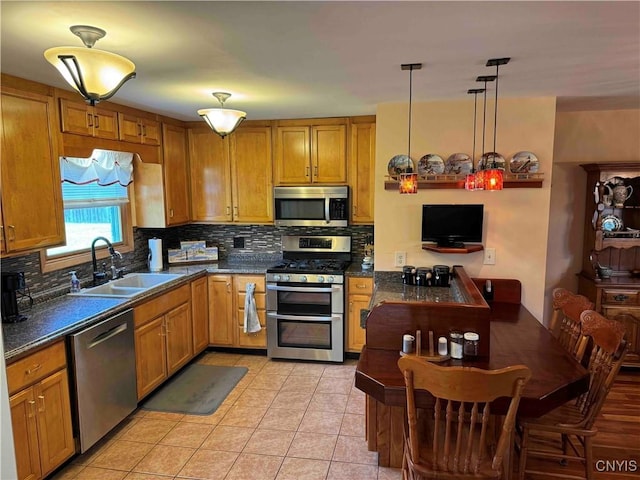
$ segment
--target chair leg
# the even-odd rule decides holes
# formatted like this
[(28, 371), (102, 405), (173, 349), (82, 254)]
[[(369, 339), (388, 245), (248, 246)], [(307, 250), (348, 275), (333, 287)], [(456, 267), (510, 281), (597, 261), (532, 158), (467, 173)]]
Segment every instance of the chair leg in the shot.
[(527, 426), (523, 424), (522, 429), (522, 434), (520, 444), (520, 454), (519, 465), (518, 480), (524, 480), (525, 476), (526, 463), (527, 459), (528, 441), (529, 430)]
[[(567, 456), (568, 446), (568, 436), (565, 434), (561, 434), (562, 450), (563, 455)], [(567, 458), (563, 458), (558, 462), (563, 466), (567, 466), (568, 462)]]
[(593, 462), (592, 441), (592, 437), (588, 436), (584, 438), (585, 468), (586, 480), (593, 480)]

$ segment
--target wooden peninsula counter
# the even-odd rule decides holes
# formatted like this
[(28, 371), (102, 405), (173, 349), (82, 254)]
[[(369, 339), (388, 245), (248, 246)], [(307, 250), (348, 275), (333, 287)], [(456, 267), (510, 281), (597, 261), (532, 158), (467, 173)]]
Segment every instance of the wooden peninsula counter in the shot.
[[(397, 364), (399, 358), (403, 335), (421, 330), (423, 355), (428, 348), (428, 332), (433, 330), (435, 338), (448, 334), (449, 330), (474, 331), (480, 334), (480, 355), (474, 359), (448, 360), (440, 365), (461, 365), (492, 369), (519, 364), (527, 365), (531, 369), (532, 379), (525, 385), (518, 414), (535, 417), (540, 416), (576, 397), (588, 388), (588, 372), (566, 352), (553, 337), (520, 302), (520, 281), (514, 280), (492, 279), (495, 295), (491, 305), (486, 303), (478, 287), (484, 284), (485, 279), (470, 279), (462, 267), (454, 267), (454, 287), (446, 299), (421, 298), (418, 289), (429, 290), (424, 287), (391, 287), (386, 291), (384, 285), (374, 293), (371, 309), (366, 319), (366, 344), (360, 355), (356, 371), (355, 386), (367, 394), (366, 419), (367, 424), (366, 433), (369, 450), (379, 452), (379, 466), (400, 467), (402, 462), (403, 432), (406, 398), (404, 382)], [(419, 408), (431, 405), (431, 397), (425, 393), (417, 398)], [(501, 404), (496, 404), (493, 413), (500, 413)]]

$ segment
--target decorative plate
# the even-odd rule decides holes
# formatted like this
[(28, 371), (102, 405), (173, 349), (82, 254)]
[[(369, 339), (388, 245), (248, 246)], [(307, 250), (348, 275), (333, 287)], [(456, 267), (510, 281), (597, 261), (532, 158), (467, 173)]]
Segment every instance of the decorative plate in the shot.
[(483, 154), (478, 164), (478, 170), (495, 169), (500, 169), (505, 170), (506, 162), (503, 156), (498, 153), (494, 152), (488, 152)]
[(436, 175), (444, 173), (445, 167), (444, 161), (439, 155), (435, 154), (427, 154), (422, 157), (418, 162), (418, 174), (421, 176)]
[(463, 174), (465, 175), (471, 173), (473, 169), (473, 163), (471, 159), (468, 154), (462, 153), (455, 153), (450, 155), (445, 163), (445, 174)]
[(621, 219), (615, 215), (610, 214), (602, 217), (601, 226), (602, 224), (602, 230), (606, 232), (612, 232), (619, 231), (623, 229), (623, 223)]
[(407, 155), (396, 155), (389, 161), (388, 166), (388, 175), (395, 177), (401, 174), (414, 172), (414, 164), (412, 159)]
[(538, 172), (539, 166), (539, 161), (535, 154), (527, 151), (522, 151), (515, 154), (510, 161), (509, 168), (511, 173), (534, 173)]

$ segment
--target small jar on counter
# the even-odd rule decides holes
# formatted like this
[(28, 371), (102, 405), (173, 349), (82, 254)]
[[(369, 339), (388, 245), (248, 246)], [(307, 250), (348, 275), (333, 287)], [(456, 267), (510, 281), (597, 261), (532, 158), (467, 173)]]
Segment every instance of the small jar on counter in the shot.
[(463, 351), (465, 357), (474, 357), (478, 356), (479, 344), (479, 334), (475, 332), (465, 332), (463, 338), (464, 336), (464, 346)]
[(449, 333), (450, 345), (450, 350), (449, 348), (451, 358), (456, 359), (463, 359), (463, 334), (457, 331), (453, 331)]

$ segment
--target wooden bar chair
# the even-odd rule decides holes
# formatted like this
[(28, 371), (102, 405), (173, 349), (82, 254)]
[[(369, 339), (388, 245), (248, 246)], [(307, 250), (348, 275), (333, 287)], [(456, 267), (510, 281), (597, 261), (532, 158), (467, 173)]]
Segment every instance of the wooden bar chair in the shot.
[(549, 329), (565, 349), (579, 361), (581, 361), (584, 354), (587, 342), (587, 338), (581, 333), (581, 323), (580, 316), (582, 312), (594, 309), (594, 304), (588, 298), (582, 295), (571, 292), (563, 288), (557, 288), (553, 290), (553, 314), (550, 322)]
[[(404, 356), (397, 363), (403, 374), (406, 386), (407, 408), (403, 465), (403, 479), (502, 479), (504, 458), (512, 443), (515, 418), (523, 387), (532, 374), (524, 364), (496, 370), (486, 370), (469, 367), (443, 367), (413, 356)], [(500, 431), (497, 435), (491, 417), (491, 402), (500, 397), (511, 397), (509, 407)], [(425, 390), (435, 398), (434, 410), (417, 410), (415, 396), (417, 390)]]
[[(541, 471), (538, 463), (538, 470), (526, 470), (528, 458), (555, 459), (560, 460), (561, 465), (566, 465), (569, 460), (577, 460), (583, 463), (587, 480), (593, 478), (592, 440), (598, 431), (594, 424), (621, 366), (628, 346), (625, 336), (625, 330), (622, 323), (609, 319), (594, 311), (588, 310), (581, 313), (582, 333), (589, 338), (590, 351), (588, 367), (590, 379), (589, 389), (575, 401), (570, 402), (539, 418), (533, 419), (518, 419), (516, 430), (520, 445), (519, 479), (523, 480), (526, 473), (536, 473), (547, 477), (570, 478), (585, 478), (560, 472)], [(549, 449), (549, 435), (560, 434), (561, 452)], [(537, 443), (532, 443), (532, 434), (536, 436)]]

